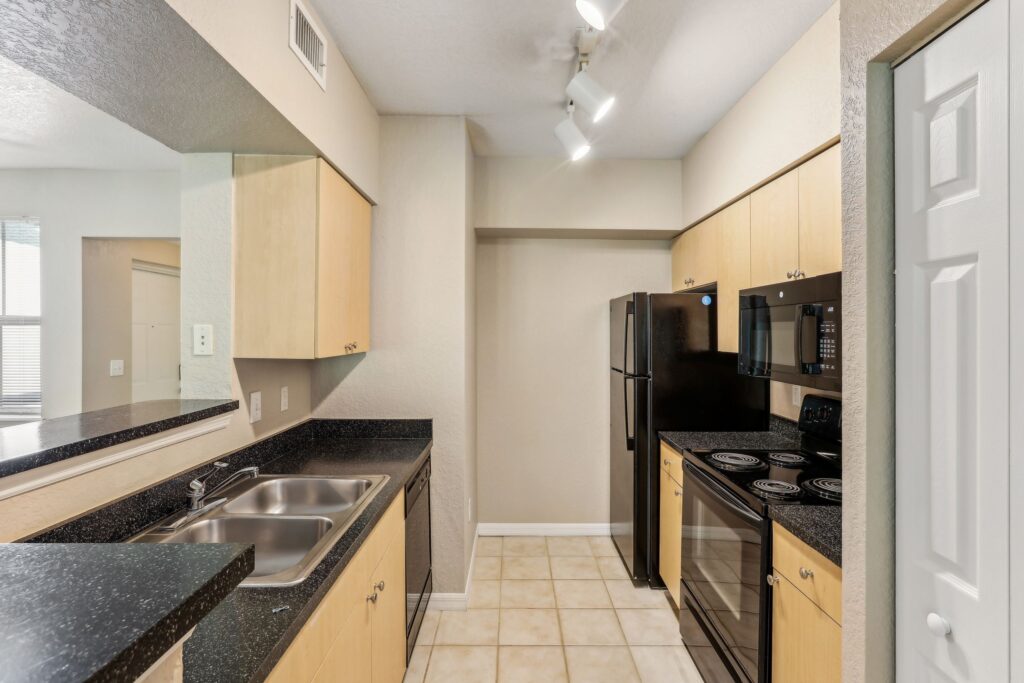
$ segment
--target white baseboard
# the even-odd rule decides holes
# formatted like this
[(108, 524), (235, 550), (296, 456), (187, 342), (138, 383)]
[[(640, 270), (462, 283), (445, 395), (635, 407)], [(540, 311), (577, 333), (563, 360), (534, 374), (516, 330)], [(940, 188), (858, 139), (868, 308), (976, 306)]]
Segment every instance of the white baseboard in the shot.
[(593, 523), (589, 524), (563, 523), (479, 523), (477, 532), (478, 536), (611, 536), (611, 523)]
[(435, 593), (431, 595), (427, 610), (434, 611), (466, 611), (468, 606), (468, 593)]

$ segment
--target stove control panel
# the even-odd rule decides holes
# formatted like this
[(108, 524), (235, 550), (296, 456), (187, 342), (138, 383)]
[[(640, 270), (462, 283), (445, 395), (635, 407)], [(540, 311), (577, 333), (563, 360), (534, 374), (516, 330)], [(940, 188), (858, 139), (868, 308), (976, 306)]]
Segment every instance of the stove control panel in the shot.
[(799, 419), (799, 430), (824, 438), (841, 442), (842, 421), (841, 408), (841, 401), (823, 396), (809, 394), (804, 396)]

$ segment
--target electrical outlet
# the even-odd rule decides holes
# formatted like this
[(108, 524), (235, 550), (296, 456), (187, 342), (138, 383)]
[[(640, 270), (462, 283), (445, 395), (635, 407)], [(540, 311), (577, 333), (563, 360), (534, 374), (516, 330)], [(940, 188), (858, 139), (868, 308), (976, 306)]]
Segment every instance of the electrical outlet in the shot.
[(193, 355), (200, 356), (208, 356), (213, 355), (213, 326), (209, 324), (197, 324), (193, 326)]
[(791, 386), (792, 394), (792, 405), (799, 407), (801, 404), (802, 394), (801, 387), (796, 385)]
[(124, 376), (124, 360), (110, 360), (110, 367), (109, 374), (111, 377)]
[(262, 399), (260, 391), (250, 392), (249, 410), (250, 414), (250, 424), (256, 423), (262, 419)]
[(281, 412), (287, 411), (289, 407), (289, 395), (288, 386), (282, 386), (280, 390), (280, 408)]

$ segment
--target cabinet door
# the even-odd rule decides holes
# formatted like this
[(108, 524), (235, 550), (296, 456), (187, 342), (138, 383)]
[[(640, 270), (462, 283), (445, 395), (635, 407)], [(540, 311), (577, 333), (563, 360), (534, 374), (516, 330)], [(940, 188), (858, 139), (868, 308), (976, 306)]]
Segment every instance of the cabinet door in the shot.
[(805, 278), (842, 270), (841, 192), (840, 146), (836, 145), (799, 166), (799, 267)]
[(691, 286), (688, 281), (692, 272), (692, 254), (688, 245), (692, 237), (689, 230), (676, 237), (672, 244), (671, 253), (672, 283), (672, 292), (683, 291)]
[(736, 353), (738, 349), (739, 306), (739, 291), (750, 287), (751, 268), (750, 263), (750, 196), (742, 198), (720, 212), (716, 258), (717, 263), (718, 323), (718, 350)]
[(314, 683), (370, 683), (372, 679), (371, 632), (372, 605), (363, 594), (354, 595), (346, 607), (343, 619), (332, 647), (314, 679)]
[(772, 679), (781, 683), (838, 683), (841, 679), (841, 628), (785, 578), (776, 574), (777, 580), (772, 589)]
[(794, 170), (773, 181), (750, 195), (750, 223), (751, 283), (753, 287), (787, 281), (787, 274), (799, 268), (798, 170)]
[(393, 540), (373, 574), (370, 591), (378, 596), (372, 610), (372, 683), (401, 683), (405, 674), (406, 656), (406, 628), (405, 553), (404, 536)]
[(233, 354), (243, 358), (313, 359), (316, 293), (312, 276), (316, 265), (316, 225), (317, 159), (310, 157), (262, 155), (241, 155), (234, 158), (235, 202), (234, 269), (235, 273)]
[(661, 490), (660, 495), (660, 550), (659, 573), (676, 605), (680, 606), (681, 550), (681, 525), (682, 515), (681, 500), (681, 486), (673, 481), (665, 469), (660, 469)]
[(328, 357), (369, 351), (371, 207), (369, 203), (343, 178), (323, 160), (319, 160), (318, 179), (318, 212), (316, 287), (316, 357)]

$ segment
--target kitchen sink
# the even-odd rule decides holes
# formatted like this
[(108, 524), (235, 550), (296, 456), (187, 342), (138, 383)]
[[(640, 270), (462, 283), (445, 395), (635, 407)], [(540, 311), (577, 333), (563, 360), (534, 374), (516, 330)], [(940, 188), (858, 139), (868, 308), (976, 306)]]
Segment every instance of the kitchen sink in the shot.
[(370, 479), (334, 479), (307, 477), (284, 477), (280, 478), (256, 478), (255, 484), (223, 505), (223, 510), (229, 513), (252, 514), (316, 515), (338, 513), (351, 509), (374, 484)]
[(249, 587), (284, 586), (298, 584), (307, 577), (375, 496), (387, 480), (387, 476), (334, 477), (275, 475), (262, 475), (229, 487), (202, 511), (189, 517), (179, 513), (165, 519), (133, 538), (129, 542), (168, 543), (234, 543), (253, 544), (255, 548), (255, 569), (240, 585)]

